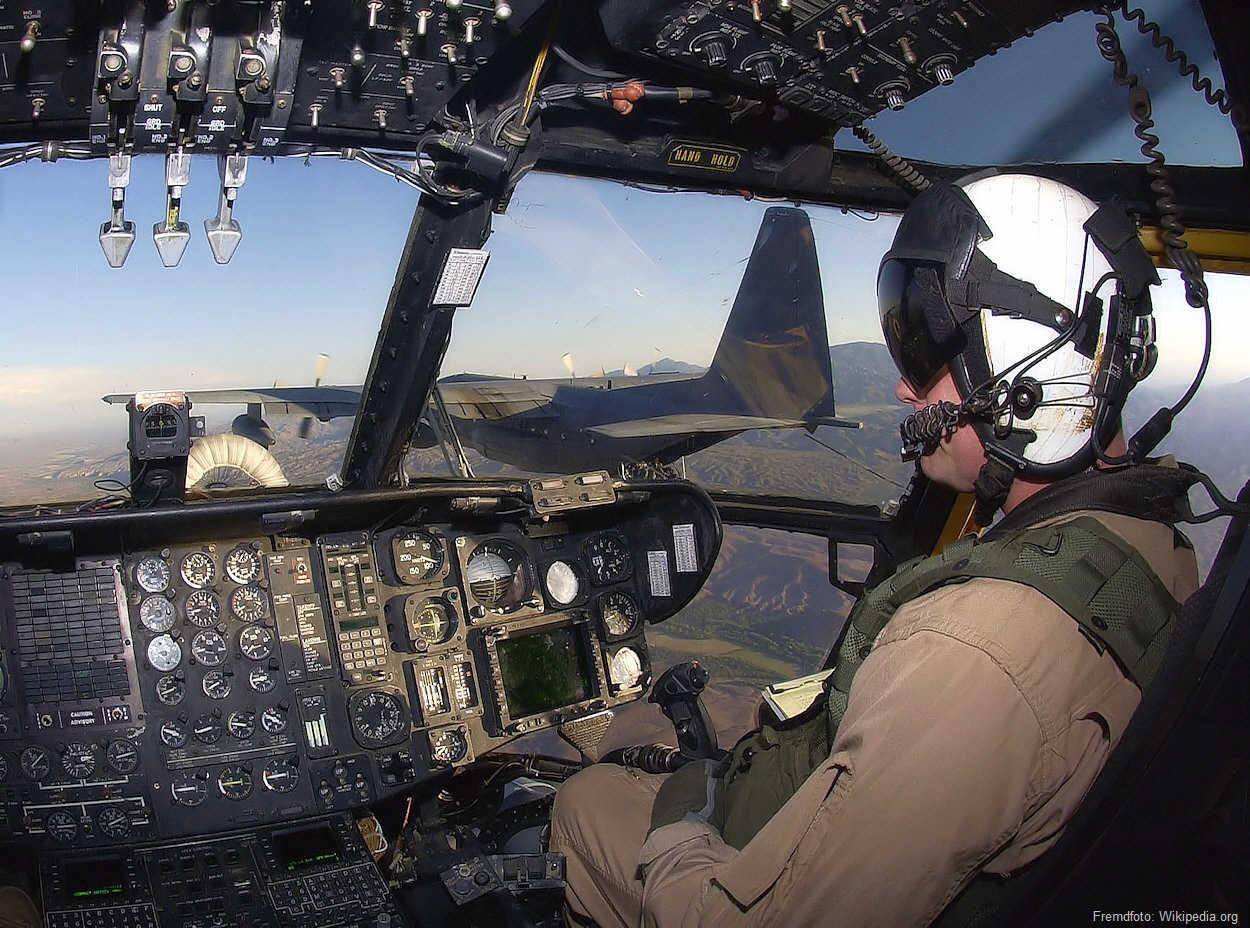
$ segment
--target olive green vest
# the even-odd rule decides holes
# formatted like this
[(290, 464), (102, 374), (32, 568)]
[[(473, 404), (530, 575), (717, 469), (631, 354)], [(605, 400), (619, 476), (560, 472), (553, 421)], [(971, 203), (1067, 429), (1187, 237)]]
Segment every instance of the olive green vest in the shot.
[(856, 672), (870, 653), (875, 640), (900, 606), (939, 587), (978, 576), (1027, 584), (1050, 599), (1071, 616), (1100, 654), (1109, 650), (1129, 678), (1144, 690), (1155, 674), (1180, 607), (1140, 554), (1088, 515), (1058, 526), (1034, 528), (985, 542), (971, 535), (946, 546), (940, 554), (904, 563), (892, 577), (872, 589), (851, 611), (831, 676), (825, 683), (826, 696), (800, 717), (747, 734), (734, 748), (724, 777), (723, 812), (716, 821), (727, 844), (742, 849), (831, 752)]

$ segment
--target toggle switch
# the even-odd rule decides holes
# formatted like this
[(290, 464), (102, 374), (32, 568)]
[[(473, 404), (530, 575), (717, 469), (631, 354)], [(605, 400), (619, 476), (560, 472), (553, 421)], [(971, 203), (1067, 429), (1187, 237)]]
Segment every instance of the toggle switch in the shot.
[(25, 31), (23, 36), (19, 43), (19, 48), (22, 55), (28, 54), (34, 50), (42, 26), (38, 20), (32, 20), (27, 23)]

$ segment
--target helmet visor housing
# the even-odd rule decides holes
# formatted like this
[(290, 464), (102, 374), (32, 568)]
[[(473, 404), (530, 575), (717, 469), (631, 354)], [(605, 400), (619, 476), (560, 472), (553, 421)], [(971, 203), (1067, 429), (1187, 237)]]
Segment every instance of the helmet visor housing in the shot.
[(880, 266), (877, 283), (877, 294), (881, 325), (887, 347), (900, 374), (913, 391), (921, 395), (929, 389), (947, 364), (967, 348), (968, 342), (964, 330), (956, 324), (945, 298), (942, 287), (943, 269), (938, 263), (886, 257)]

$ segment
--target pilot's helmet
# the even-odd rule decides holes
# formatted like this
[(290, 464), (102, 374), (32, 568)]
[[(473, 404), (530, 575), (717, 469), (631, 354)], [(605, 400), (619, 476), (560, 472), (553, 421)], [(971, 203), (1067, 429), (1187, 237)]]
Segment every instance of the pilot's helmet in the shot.
[(922, 394), (949, 364), (964, 403), (962, 408), (990, 454), (1027, 476), (1054, 480), (1088, 467), (1118, 429), (1118, 416), (1132, 379), (1100, 372), (1116, 279), (1110, 264), (1084, 226), (1098, 208), (1089, 198), (1057, 181), (1025, 174), (993, 174), (956, 185), (935, 184), (920, 194), (906, 212), (878, 273), (878, 298), (884, 337), (902, 377)]

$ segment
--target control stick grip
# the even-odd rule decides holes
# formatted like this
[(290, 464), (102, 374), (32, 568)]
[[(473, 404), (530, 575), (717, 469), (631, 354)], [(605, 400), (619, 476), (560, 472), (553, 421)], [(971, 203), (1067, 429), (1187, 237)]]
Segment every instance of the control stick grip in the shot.
[(717, 732), (700, 698), (701, 693), (709, 680), (709, 672), (696, 661), (687, 661), (672, 666), (663, 672), (653, 686), (649, 701), (657, 704), (673, 724), (681, 753), (690, 758), (718, 759), (722, 754), (717, 743)]

